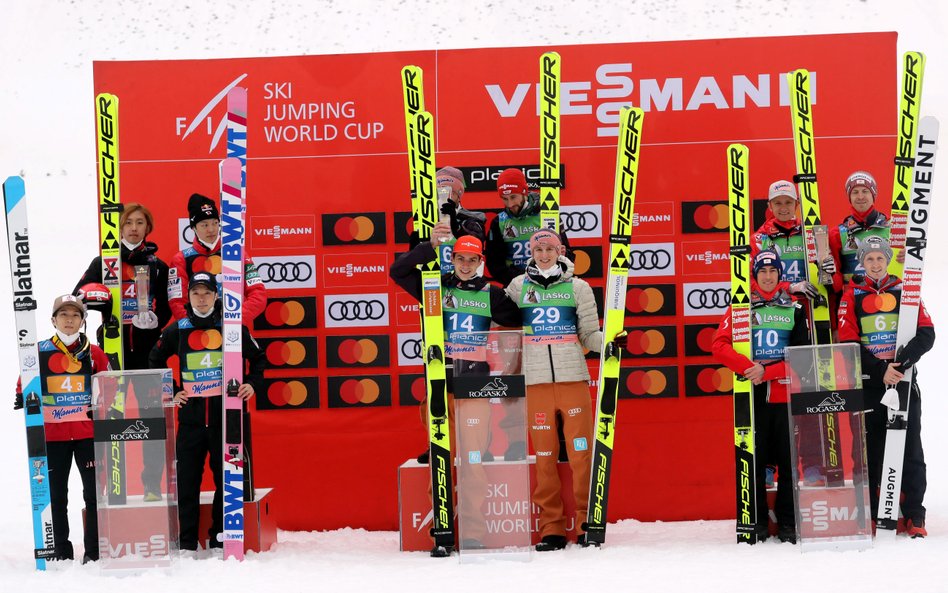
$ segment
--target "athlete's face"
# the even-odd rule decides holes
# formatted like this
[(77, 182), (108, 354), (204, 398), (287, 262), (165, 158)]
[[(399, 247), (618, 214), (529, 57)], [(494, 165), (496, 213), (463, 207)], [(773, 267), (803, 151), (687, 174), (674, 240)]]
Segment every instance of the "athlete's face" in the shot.
[(122, 237), (126, 242), (133, 244), (137, 244), (144, 240), (147, 235), (148, 229), (147, 219), (141, 211), (137, 210), (126, 217), (126, 220), (121, 229)]
[(501, 196), (501, 199), (504, 204), (504, 207), (510, 212), (515, 215), (519, 214), (525, 202), (525, 197), (523, 194), (513, 193), (505, 196)]
[(782, 222), (788, 222), (793, 220), (796, 216), (796, 200), (789, 196), (778, 196), (769, 201), (769, 207), (777, 221)]
[(210, 219), (207, 219), (197, 223), (194, 228), (196, 236), (206, 243), (212, 244), (216, 242), (218, 238), (220, 229), (220, 223), (219, 219), (214, 218)]
[(873, 279), (878, 280), (884, 279), (888, 274), (888, 261), (885, 255), (881, 252), (875, 251), (867, 254), (863, 260), (863, 266), (868, 276)]
[(211, 311), (217, 296), (216, 292), (209, 290), (205, 285), (199, 285), (189, 289), (189, 299), (192, 309), (200, 314), (204, 315)]
[(759, 287), (766, 292), (770, 292), (775, 289), (779, 282), (779, 270), (774, 266), (762, 266), (758, 272), (756, 277)]
[(454, 266), (454, 272), (457, 277), (462, 280), (469, 280), (476, 276), (481, 260), (480, 256), (473, 254), (455, 252), (452, 255), (452, 262)]
[(556, 264), (559, 254), (559, 250), (556, 246), (545, 243), (538, 243), (532, 251), (532, 255), (534, 262), (540, 270), (547, 270)]
[(868, 187), (858, 186), (851, 191), (849, 195), (851, 204), (856, 212), (863, 213), (868, 211), (873, 206), (874, 198)]
[(79, 310), (71, 306), (65, 306), (60, 308), (53, 318), (53, 324), (56, 329), (66, 335), (71, 335), (79, 332), (83, 321), (83, 317)]

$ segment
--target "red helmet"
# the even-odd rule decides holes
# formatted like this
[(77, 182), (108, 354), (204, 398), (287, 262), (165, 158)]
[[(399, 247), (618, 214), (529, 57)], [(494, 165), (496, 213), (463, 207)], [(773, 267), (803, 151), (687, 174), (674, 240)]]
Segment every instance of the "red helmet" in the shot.
[(104, 284), (94, 282), (83, 285), (79, 290), (77, 295), (85, 304), (87, 309), (97, 311), (105, 315), (110, 315), (112, 311), (112, 298), (110, 290)]

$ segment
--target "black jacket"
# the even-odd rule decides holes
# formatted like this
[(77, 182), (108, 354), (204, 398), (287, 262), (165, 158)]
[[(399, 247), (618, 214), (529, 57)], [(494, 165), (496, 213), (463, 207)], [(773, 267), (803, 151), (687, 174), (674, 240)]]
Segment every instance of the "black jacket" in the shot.
[[(203, 425), (219, 427), (221, 423), (221, 396), (192, 397), (179, 409), (178, 419), (181, 424)], [(256, 397), (266, 397), (263, 393), (263, 372), (266, 362), (265, 354), (250, 334), (245, 324), (242, 328), (242, 350), (245, 363), (244, 374), (244, 382), (253, 386)], [(159, 339), (149, 354), (149, 368), (168, 368), (168, 360), (179, 353), (180, 331), (177, 323), (173, 323), (162, 331)], [(215, 313), (208, 318), (201, 318), (194, 315), (190, 305), (186, 305), (188, 318), (196, 329), (221, 328), (220, 301), (215, 302)], [(174, 392), (178, 393), (181, 389), (180, 383), (175, 381)]]

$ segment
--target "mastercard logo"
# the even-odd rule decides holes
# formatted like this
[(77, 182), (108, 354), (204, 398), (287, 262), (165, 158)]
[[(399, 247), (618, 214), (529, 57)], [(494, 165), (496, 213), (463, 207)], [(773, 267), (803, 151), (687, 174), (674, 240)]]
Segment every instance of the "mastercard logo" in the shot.
[(305, 402), (309, 394), (309, 391), (305, 384), (297, 380), (293, 380), (283, 381), (281, 380), (272, 382), (267, 389), (267, 397), (272, 404), (276, 406), (299, 406)]
[(649, 395), (653, 396), (661, 394), (668, 387), (668, 381), (664, 373), (655, 369), (645, 371), (640, 369), (631, 371), (626, 380), (626, 386), (630, 394), (634, 396), (644, 396)]
[(336, 221), (333, 227), (334, 234), (339, 240), (347, 242), (363, 242), (369, 240), (375, 232), (375, 226), (372, 220), (365, 216), (343, 216)]
[(589, 272), (591, 265), (591, 260), (589, 255), (587, 252), (580, 250), (574, 250), (575, 261), (574, 262), (574, 275), (581, 276), (586, 274)]
[(288, 301), (282, 301), (272, 302), (268, 304), (265, 310), (265, 318), (268, 324), (272, 326), (297, 326), (303, 321), (306, 313), (304, 306), (300, 302), (293, 300)]
[(268, 362), (274, 365), (287, 366), (296, 366), (304, 361), (306, 354), (306, 348), (302, 343), (296, 340), (275, 340), (266, 347), (266, 355)]
[(369, 364), (377, 359), (379, 352), (378, 346), (373, 340), (367, 339), (346, 339), (339, 344), (338, 351), (340, 359), (347, 364)]
[(360, 404), (371, 405), (377, 401), (381, 392), (379, 385), (375, 380), (367, 378), (359, 379), (354, 378), (343, 381), (339, 388), (339, 397), (346, 403), (351, 405)]
[(48, 362), (48, 366), (50, 371), (55, 374), (70, 373), (75, 373), (81, 370), (82, 364), (78, 361), (60, 352), (56, 352), (51, 355)]
[(662, 292), (658, 289), (654, 287), (642, 288), (634, 287), (627, 291), (626, 302), (626, 308), (633, 313), (655, 313), (662, 309), (665, 302), (665, 298)]
[(413, 399), (420, 403), (426, 400), (427, 394), (427, 386), (424, 376), (416, 378), (412, 381), (409, 390), (409, 392)]
[(733, 389), (733, 372), (729, 369), (725, 367), (714, 368), (709, 367), (701, 370), (696, 377), (697, 386), (702, 392), (709, 393), (730, 393)]
[(196, 330), (191, 332), (188, 337), (188, 344), (191, 350), (216, 350), (221, 348), (222, 342), (222, 337), (220, 331), (215, 329), (209, 330)]
[(888, 293), (869, 295), (865, 296), (861, 303), (862, 308), (867, 314), (884, 313), (891, 312), (897, 307), (898, 302), (894, 294)]
[(712, 327), (705, 327), (699, 331), (696, 339), (697, 345), (702, 351), (710, 353), (712, 349), (713, 338), (716, 328)]
[(198, 256), (193, 259), (191, 265), (191, 273), (193, 274), (197, 272), (207, 272), (216, 275), (221, 273), (221, 257), (218, 255), (213, 255), (209, 256)]
[(707, 204), (702, 204), (695, 209), (693, 216), (693, 220), (697, 227), (703, 230), (723, 230), (727, 229), (729, 225), (727, 204), (717, 204), (713, 205)]
[(627, 344), (627, 349), (630, 354), (637, 355), (649, 354), (650, 355), (656, 355), (664, 350), (666, 345), (666, 341), (665, 337), (660, 331), (653, 329), (647, 330), (635, 330), (629, 333)]

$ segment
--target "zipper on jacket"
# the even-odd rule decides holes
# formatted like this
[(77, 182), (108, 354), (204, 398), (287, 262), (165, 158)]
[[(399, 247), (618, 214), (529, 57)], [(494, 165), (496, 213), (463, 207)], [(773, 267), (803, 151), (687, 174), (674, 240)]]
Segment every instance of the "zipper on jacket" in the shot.
[(556, 383), (555, 374), (555, 369), (554, 362), (552, 354), (552, 346), (548, 344), (548, 353), (551, 371), (552, 381), (550, 382)]

